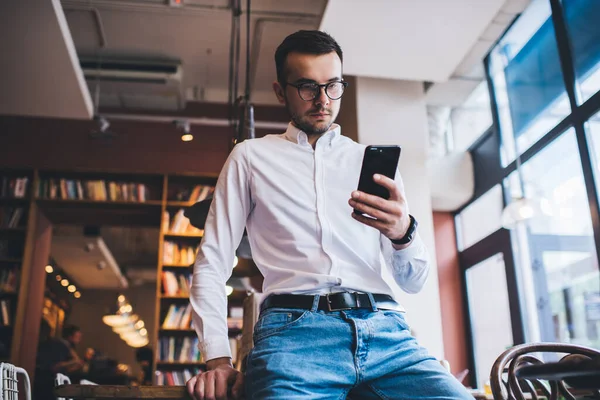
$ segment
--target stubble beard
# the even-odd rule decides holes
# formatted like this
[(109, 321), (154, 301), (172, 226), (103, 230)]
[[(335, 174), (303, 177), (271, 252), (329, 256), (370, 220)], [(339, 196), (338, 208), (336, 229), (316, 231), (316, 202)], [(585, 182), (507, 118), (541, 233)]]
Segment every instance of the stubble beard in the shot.
[[(323, 108), (316, 110), (311, 110), (304, 115), (300, 115), (292, 112), (288, 106), (287, 110), (290, 116), (292, 123), (299, 129), (309, 136), (318, 135), (322, 135), (328, 131), (335, 120), (336, 115), (333, 115), (333, 110), (329, 109)], [(313, 123), (309, 121), (309, 114), (320, 112), (328, 113), (330, 118), (329, 121), (325, 121), (317, 123)]]

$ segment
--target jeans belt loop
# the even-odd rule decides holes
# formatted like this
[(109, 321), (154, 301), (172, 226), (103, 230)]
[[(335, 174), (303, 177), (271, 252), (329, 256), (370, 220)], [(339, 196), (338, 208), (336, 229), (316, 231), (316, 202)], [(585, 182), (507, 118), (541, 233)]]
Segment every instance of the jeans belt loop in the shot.
[(316, 294), (318, 295), (314, 295), (313, 299), (313, 303), (310, 311), (314, 313), (315, 311), (316, 313), (319, 307), (319, 303), (320, 295)]
[(370, 292), (368, 292), (367, 295), (370, 301), (372, 310), (374, 312), (378, 311), (377, 304), (372, 293)]

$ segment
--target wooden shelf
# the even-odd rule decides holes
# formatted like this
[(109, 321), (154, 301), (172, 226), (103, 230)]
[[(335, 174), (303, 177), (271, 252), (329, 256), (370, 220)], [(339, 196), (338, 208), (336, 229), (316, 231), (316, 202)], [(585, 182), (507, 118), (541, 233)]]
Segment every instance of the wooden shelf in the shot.
[(188, 334), (195, 333), (195, 330), (190, 328), (191, 329), (170, 329), (160, 328), (159, 330), (159, 334)]
[(196, 203), (195, 202), (173, 201), (167, 201), (167, 207), (189, 207)]
[(192, 267), (193, 264), (188, 265), (186, 264), (163, 264), (162, 267), (165, 268), (174, 268), (179, 269), (177, 268), (182, 268), (186, 269)]
[(3, 264), (20, 264), (22, 263), (22, 259), (18, 258), (4, 258), (0, 257), (0, 265)]
[(92, 225), (125, 226), (151, 226), (158, 227), (160, 223), (162, 202), (158, 201), (136, 202), (114, 201), (103, 201), (81, 200), (69, 199), (65, 200), (53, 199), (38, 199), (37, 202), (40, 208), (53, 224), (63, 224)]
[(195, 361), (184, 362), (174, 361), (156, 361), (157, 368), (160, 367), (179, 367), (192, 366), (196, 366), (201, 367), (207, 365), (203, 362)]
[(24, 236), (27, 230), (23, 227), (18, 227), (16, 228), (0, 228), (0, 238), (4, 238), (14, 236)]
[(28, 204), (29, 200), (30, 199), (26, 197), (22, 198), (8, 197), (0, 197), (0, 205), (6, 205), (19, 206), (17, 205), (25, 206)]
[(170, 233), (165, 233), (162, 235), (166, 238), (172, 238), (179, 239), (177, 238), (196, 239), (202, 239), (204, 235), (200, 234), (178, 233), (172, 233), (168, 232)]
[(179, 295), (173, 296), (169, 296), (161, 294), (160, 297), (161, 299), (168, 300), (189, 300), (189, 296), (183, 296)]

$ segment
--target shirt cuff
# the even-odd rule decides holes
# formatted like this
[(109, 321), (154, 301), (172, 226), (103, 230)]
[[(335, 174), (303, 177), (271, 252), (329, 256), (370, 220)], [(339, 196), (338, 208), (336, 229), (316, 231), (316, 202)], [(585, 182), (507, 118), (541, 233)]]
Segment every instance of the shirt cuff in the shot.
[(421, 254), (423, 249), (423, 243), (418, 233), (417, 233), (415, 237), (411, 243), (407, 247), (398, 250), (392, 247), (393, 251), (393, 258), (399, 257), (403, 259), (403, 260), (415, 258)]
[(223, 338), (217, 338), (206, 340), (198, 345), (198, 347), (203, 357), (204, 362), (214, 359), (223, 357), (227, 357), (232, 358), (230, 346), (228, 337)]

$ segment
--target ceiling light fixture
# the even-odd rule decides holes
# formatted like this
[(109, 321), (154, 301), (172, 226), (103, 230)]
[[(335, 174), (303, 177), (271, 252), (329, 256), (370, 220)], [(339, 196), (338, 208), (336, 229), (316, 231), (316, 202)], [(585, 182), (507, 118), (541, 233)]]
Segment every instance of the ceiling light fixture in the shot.
[(551, 204), (546, 198), (529, 197), (525, 196), (525, 186), (521, 168), (521, 160), (515, 140), (514, 142), (514, 149), (516, 156), (515, 161), (517, 178), (523, 195), (519, 197), (514, 197), (510, 203), (503, 209), (501, 217), (501, 223), (503, 228), (508, 229), (513, 229), (522, 224), (533, 219), (545, 216), (550, 216), (553, 214)]
[(191, 133), (191, 125), (189, 121), (190, 120), (175, 120), (174, 123), (177, 129), (181, 130), (182, 131), (181, 140), (185, 142), (187, 142), (192, 141), (194, 137)]
[(51, 273), (54, 271), (53, 267), (51, 265), (47, 265), (45, 268), (46, 273), (50, 274)]

